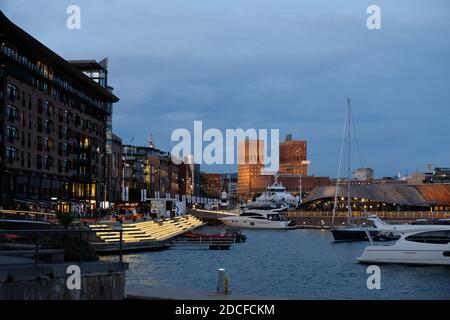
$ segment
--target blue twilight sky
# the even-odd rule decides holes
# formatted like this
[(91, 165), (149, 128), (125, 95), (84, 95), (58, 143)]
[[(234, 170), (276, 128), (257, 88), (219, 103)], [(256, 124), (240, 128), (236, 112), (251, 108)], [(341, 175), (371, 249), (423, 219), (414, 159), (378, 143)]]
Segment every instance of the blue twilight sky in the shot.
[[(114, 131), (128, 144), (133, 136), (135, 143), (144, 144), (150, 131), (158, 148), (171, 149), (170, 134), (175, 127), (192, 129), (194, 120), (203, 120), (203, 128), (279, 128), (281, 139), (289, 132), (296, 138), (309, 140), (308, 153), (312, 163), (311, 172), (317, 175), (336, 175), (342, 129), (347, 95), (352, 98), (355, 122), (359, 140), (362, 161), (355, 161), (354, 166), (368, 166), (374, 168), (376, 177), (426, 169), (426, 163), (431, 162), (437, 166), (450, 166), (449, 122), (450, 118), (450, 16), (450, 0), (201, 0), (33, 0), (0, 0), (0, 9), (14, 22), (66, 59), (93, 58), (99, 60), (107, 56), (110, 60), (110, 83), (121, 100), (114, 108)], [(366, 8), (372, 3), (381, 7), (382, 30), (368, 30), (366, 26)], [(81, 30), (67, 30), (66, 25), (66, 9), (71, 3), (81, 7)], [(221, 172), (234, 169), (226, 166), (202, 169)]]

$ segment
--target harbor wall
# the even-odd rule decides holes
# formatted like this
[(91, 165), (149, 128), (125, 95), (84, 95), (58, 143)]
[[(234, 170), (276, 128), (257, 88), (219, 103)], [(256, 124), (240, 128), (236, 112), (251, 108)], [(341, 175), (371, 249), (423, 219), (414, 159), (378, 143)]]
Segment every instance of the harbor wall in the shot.
[(120, 300), (124, 298), (126, 285), (125, 274), (129, 264), (124, 263), (90, 262), (81, 264), (81, 286), (79, 290), (75, 289), (69, 289), (66, 282), (70, 274), (67, 273), (67, 267), (71, 264), (53, 264), (33, 266), (4, 266), (0, 268), (0, 300)]

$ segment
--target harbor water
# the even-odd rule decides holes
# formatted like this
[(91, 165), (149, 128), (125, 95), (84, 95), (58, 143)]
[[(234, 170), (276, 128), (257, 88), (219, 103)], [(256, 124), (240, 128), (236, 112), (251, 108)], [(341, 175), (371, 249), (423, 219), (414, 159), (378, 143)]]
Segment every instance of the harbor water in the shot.
[[(196, 248), (173, 248), (163, 251), (131, 254), (124, 256), (124, 261), (131, 265), (126, 277), (128, 284), (141, 284), (157, 287), (165, 287), (214, 292), (216, 288), (218, 268), (226, 268), (230, 286), (233, 294), (263, 297), (275, 297), (293, 299), (450, 299), (450, 267), (426, 266), (381, 265), (381, 289), (367, 289), (367, 266), (355, 262), (369, 242), (334, 243), (330, 232), (326, 230), (243, 230), (248, 238), (246, 242), (233, 244), (230, 250), (219, 251)], [(207, 227), (199, 231), (209, 233), (222, 231), (221, 227)]]

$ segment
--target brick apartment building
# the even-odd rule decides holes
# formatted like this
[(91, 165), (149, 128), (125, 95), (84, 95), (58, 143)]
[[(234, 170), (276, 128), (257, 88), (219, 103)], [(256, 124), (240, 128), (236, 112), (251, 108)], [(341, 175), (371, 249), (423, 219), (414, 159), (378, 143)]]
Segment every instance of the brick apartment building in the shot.
[(65, 60), (11, 22), (0, 12), (0, 196), (0, 206), (8, 207), (26, 206), (30, 208), (48, 206), (58, 203), (61, 209), (68, 211), (75, 204), (88, 208), (95, 208), (103, 198), (106, 189), (105, 166), (107, 124), (112, 112), (112, 103), (119, 101), (107, 84), (107, 68), (100, 63), (95, 63), (99, 73), (94, 80), (93, 75), (83, 71), (86, 66), (76, 62), (72, 63)]

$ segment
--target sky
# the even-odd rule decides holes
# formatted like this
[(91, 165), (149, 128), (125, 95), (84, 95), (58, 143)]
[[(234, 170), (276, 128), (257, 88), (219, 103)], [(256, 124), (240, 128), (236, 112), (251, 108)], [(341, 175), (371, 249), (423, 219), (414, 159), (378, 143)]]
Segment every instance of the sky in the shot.
[[(251, 128), (280, 129), (280, 139), (290, 132), (295, 139), (308, 140), (308, 157), (311, 161), (310, 174), (336, 177), (347, 96), (352, 98), (353, 115), (360, 155), (354, 157), (353, 167), (372, 167), (377, 177), (423, 171), (430, 162), (435, 166), (450, 166), (449, 122), (450, 118), (450, 25), (448, 0), (212, 0), (33, 0), (0, 0), (0, 9), (15, 23), (65, 59), (109, 59), (109, 83), (121, 100), (114, 106), (113, 131), (127, 143), (145, 145), (150, 132), (157, 147), (169, 151), (174, 144), (170, 140), (172, 131), (178, 128), (193, 130), (193, 120), (202, 120), (204, 129)], [(81, 30), (70, 30), (66, 27), (67, 7), (74, 4), (81, 8)], [(368, 5), (377, 4), (381, 10), (381, 30), (369, 30), (366, 25)], [(235, 166), (202, 166), (204, 171), (233, 172)]]

